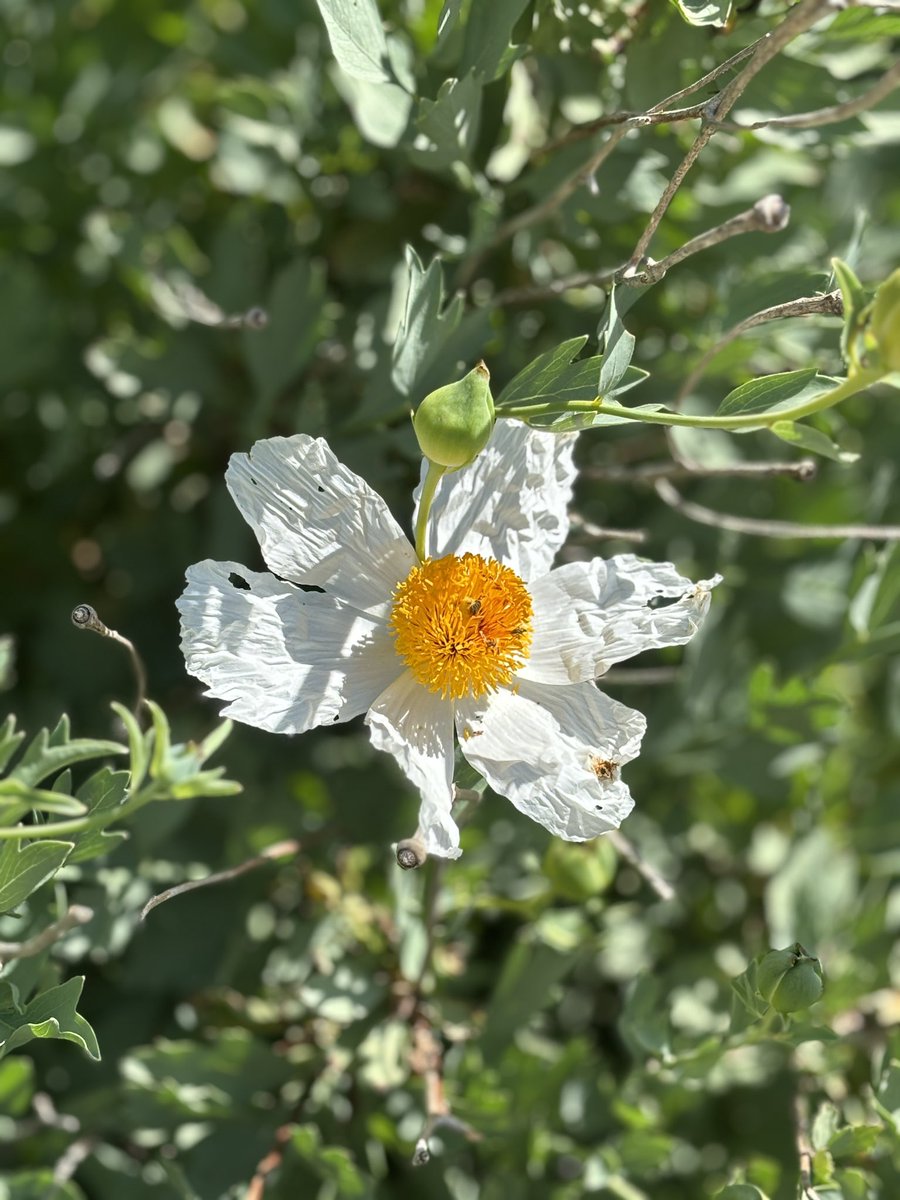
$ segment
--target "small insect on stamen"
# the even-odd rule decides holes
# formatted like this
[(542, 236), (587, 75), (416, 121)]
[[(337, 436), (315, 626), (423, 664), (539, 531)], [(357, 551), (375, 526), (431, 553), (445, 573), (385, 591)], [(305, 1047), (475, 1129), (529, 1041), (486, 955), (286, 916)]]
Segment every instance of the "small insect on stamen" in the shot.
[(468, 610), (470, 615), (473, 616), (477, 615), (481, 611), (482, 605), (482, 601), (479, 599), (475, 599), (468, 602)]
[(590, 759), (590, 768), (599, 781), (609, 781), (615, 779), (618, 771), (619, 764), (615, 761), (604, 759), (598, 756), (592, 756)]

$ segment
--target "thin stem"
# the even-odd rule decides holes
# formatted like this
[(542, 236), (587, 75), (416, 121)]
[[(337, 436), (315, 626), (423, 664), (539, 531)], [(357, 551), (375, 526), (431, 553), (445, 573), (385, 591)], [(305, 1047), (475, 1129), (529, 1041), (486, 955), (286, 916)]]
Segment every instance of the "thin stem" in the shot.
[(135, 812), (164, 793), (164, 786), (158, 783), (152, 783), (147, 787), (136, 792), (117, 808), (64, 821), (6, 827), (0, 827), (0, 840), (53, 838), (103, 828)]
[(697, 523), (738, 533), (782, 539), (840, 540), (854, 538), (879, 541), (900, 541), (900, 526), (883, 526), (863, 524), (810, 524), (772, 519), (751, 518), (719, 512), (685, 499), (668, 480), (659, 479), (654, 487), (664, 503)]
[(817, 463), (812, 459), (802, 459), (794, 462), (766, 461), (743, 462), (717, 466), (709, 466), (697, 463), (665, 462), (640, 464), (632, 467), (616, 465), (589, 466), (582, 469), (582, 477), (617, 483), (653, 484), (659, 479), (726, 478), (754, 478), (781, 476), (789, 476), (806, 482), (816, 477)]
[(422, 563), (427, 559), (427, 520), (438, 484), (445, 472), (446, 468), (430, 460), (425, 460), (429, 463), (423, 484), (415, 530), (415, 547), (417, 556)]
[(789, 128), (802, 129), (819, 127), (843, 121), (869, 109), (900, 86), (900, 63), (896, 63), (869, 90), (846, 102), (807, 112), (764, 119), (750, 123), (726, 122), (723, 127), (730, 130), (743, 131), (764, 128)]
[(85, 924), (93, 918), (94, 912), (88, 906), (73, 904), (62, 917), (31, 938), (20, 943), (0, 941), (0, 961), (7, 961), (17, 958), (33, 957), (57, 941), (73, 928)]
[(75, 627), (85, 629), (117, 642), (125, 648), (129, 654), (136, 681), (136, 697), (132, 711), (136, 719), (141, 722), (147, 687), (146, 673), (143, 662), (134, 644), (127, 638), (105, 624), (92, 606), (85, 604), (77, 605), (70, 616)]
[(800, 298), (767, 308), (751, 315), (735, 325), (717, 342), (703, 354), (687, 377), (679, 390), (676, 406), (691, 393), (709, 364), (721, 351), (749, 330), (770, 321), (812, 315), (829, 315), (839, 317), (843, 315), (843, 303), (840, 291), (836, 290), (829, 293)]
[(146, 918), (150, 911), (169, 900), (194, 890), (232, 880), (252, 870), (278, 859), (296, 856), (301, 850), (300, 842), (292, 839), (276, 843), (265, 848), (258, 855), (231, 868), (210, 874), (201, 879), (185, 881), (151, 897), (143, 907), (140, 914), (141, 920)]
[(653, 866), (643, 859), (631, 841), (622, 834), (620, 830), (612, 830), (606, 836), (621, 856), (629, 862), (648, 884), (660, 899), (669, 902), (675, 898), (675, 893), (672, 887)]
[(660, 281), (673, 266), (696, 254), (733, 237), (751, 232), (777, 233), (783, 231), (787, 226), (791, 210), (781, 196), (773, 194), (762, 198), (749, 209), (706, 231), (689, 240), (659, 261), (649, 260), (638, 269), (630, 261), (617, 267), (603, 270), (578, 272), (555, 280), (548, 284), (507, 290), (494, 297), (492, 301), (494, 306), (532, 301), (536, 299), (560, 295), (573, 288), (590, 286), (603, 287), (616, 283), (632, 286), (646, 286)]
[(776, 423), (798, 420), (834, 405), (879, 381), (883, 377), (884, 371), (869, 368), (859, 372), (843, 381), (836, 387), (792, 408), (779, 409), (778, 411), (730, 416), (703, 416), (665, 411), (629, 408), (610, 401), (570, 401), (563, 408), (553, 403), (498, 407), (497, 416), (525, 419), (531, 416), (563, 412), (591, 412), (596, 414), (623, 417), (629, 420), (658, 425), (731, 430), (752, 430), (765, 429)]

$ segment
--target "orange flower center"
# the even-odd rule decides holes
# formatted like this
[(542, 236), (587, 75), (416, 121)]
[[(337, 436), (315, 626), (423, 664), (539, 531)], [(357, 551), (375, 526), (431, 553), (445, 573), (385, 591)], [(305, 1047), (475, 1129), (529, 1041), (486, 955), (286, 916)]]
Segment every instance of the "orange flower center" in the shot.
[(414, 568), (396, 589), (390, 622), (398, 654), (421, 685), (445, 698), (478, 697), (509, 683), (527, 659), (532, 637), (532, 601), (524, 583), (510, 568), (470, 553), (428, 560)]

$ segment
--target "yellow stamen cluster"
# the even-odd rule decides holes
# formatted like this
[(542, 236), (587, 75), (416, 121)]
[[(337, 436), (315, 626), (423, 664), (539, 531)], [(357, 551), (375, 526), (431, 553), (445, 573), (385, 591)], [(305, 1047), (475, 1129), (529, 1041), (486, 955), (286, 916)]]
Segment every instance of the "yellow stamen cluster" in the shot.
[(396, 589), (390, 623), (398, 654), (416, 678), (425, 688), (446, 698), (477, 697), (509, 683), (527, 659), (532, 637), (532, 602), (524, 582), (509, 568), (475, 554), (430, 559), (415, 568)]

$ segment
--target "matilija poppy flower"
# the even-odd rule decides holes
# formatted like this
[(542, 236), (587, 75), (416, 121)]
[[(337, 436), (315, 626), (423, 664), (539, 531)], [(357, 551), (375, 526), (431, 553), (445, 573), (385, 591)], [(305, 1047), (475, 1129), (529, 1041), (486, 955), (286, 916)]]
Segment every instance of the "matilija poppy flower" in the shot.
[(272, 732), (295, 734), (365, 714), (374, 747), (390, 753), (421, 794), (419, 836), (429, 854), (458, 858), (459, 832), (452, 816), (455, 731), (463, 755), (497, 792), (558, 837), (583, 841), (618, 827), (634, 805), (620, 769), (637, 756), (646, 725), (643, 715), (604, 695), (593, 682), (612, 665), (648, 649), (686, 643), (707, 613), (713, 580), (693, 585), (670, 564), (648, 562), (631, 555), (552, 566), (568, 531), (567, 509), (575, 473), (571, 456), (576, 435), (553, 436), (508, 419), (499, 421), (485, 450), (468, 467), (440, 479), (428, 518), (428, 557), (422, 562), (380, 496), (337, 459), (325, 441), (304, 435), (263, 440), (230, 460), (226, 486), (257, 537), (269, 572), (255, 573), (236, 563), (205, 560), (187, 570), (188, 586), (179, 601), (186, 668), (206, 684), (208, 695), (228, 702), (222, 714)]

